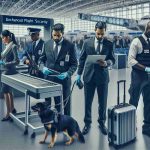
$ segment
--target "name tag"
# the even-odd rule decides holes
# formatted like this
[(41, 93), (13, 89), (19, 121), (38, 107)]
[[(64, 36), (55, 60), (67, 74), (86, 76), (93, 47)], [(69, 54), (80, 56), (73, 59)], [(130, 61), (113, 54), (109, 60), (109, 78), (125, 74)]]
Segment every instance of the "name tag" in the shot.
[(35, 61), (35, 57), (36, 56), (32, 55), (32, 60)]
[(145, 54), (150, 53), (150, 50), (148, 49), (147, 49), (143, 51), (145, 52), (143, 53), (147, 53)]
[(38, 55), (41, 55), (42, 54), (42, 50), (39, 50), (38, 53)]
[(65, 61), (68, 62), (69, 62), (70, 55), (69, 57), (68, 53), (65, 58)]
[(64, 61), (60, 61), (60, 66), (64, 66)]

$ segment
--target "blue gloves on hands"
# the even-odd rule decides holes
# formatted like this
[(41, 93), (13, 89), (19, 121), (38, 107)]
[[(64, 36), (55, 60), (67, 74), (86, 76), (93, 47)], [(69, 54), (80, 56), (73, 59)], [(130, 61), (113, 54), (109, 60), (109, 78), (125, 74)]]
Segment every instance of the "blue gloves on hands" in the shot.
[(1, 60), (0, 61), (0, 65), (5, 65), (5, 62)]
[(145, 70), (147, 73), (150, 73), (150, 67), (146, 67)]
[(61, 80), (63, 80), (68, 77), (68, 73), (67, 72), (63, 72), (65, 73), (62, 73), (56, 77), (59, 78)]
[(43, 67), (43, 70), (42, 71), (44, 75), (48, 75), (54, 73), (47, 68), (48, 67)]
[(76, 83), (79, 83), (81, 79), (81, 75), (77, 75), (76, 79)]

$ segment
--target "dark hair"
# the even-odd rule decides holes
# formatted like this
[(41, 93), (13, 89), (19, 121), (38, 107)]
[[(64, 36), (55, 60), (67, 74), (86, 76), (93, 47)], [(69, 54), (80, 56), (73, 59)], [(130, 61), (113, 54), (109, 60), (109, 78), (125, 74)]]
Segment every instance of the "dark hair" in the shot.
[(60, 32), (64, 33), (64, 28), (65, 28), (63, 24), (59, 23), (55, 24), (52, 28), (52, 32), (53, 30), (56, 31), (62, 31)]
[(6, 30), (2, 31), (2, 36), (7, 37), (9, 36), (12, 42), (17, 45), (16, 38), (15, 40), (15, 35), (11, 32), (9, 30)]
[(106, 31), (106, 23), (104, 22), (100, 22), (102, 21), (96, 23), (95, 28), (95, 29), (99, 28), (97, 29), (105, 29)]

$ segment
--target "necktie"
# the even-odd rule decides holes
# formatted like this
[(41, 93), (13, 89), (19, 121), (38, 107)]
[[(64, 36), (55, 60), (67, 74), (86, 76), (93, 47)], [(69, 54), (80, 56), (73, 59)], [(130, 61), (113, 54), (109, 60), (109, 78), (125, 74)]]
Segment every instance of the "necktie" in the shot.
[(34, 40), (33, 45), (33, 53), (35, 50), (36, 42)]
[(96, 53), (99, 54), (100, 54), (100, 45), (103, 43), (100, 41), (98, 41), (98, 44), (96, 49)]
[(57, 42), (54, 49), (55, 56), (57, 59), (58, 52), (58, 48), (59, 44)]

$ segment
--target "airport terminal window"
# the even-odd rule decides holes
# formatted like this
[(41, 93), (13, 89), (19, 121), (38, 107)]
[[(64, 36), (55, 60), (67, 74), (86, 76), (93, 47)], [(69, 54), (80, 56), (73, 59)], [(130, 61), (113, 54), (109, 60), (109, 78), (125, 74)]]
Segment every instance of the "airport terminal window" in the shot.
[[(28, 33), (27, 29), (29, 26), (21, 25), (10, 25), (4, 24), (3, 26), (3, 30), (7, 29), (14, 33), (16, 37), (23, 37), (28, 35)], [(42, 26), (30, 26), (31, 27), (40, 28), (41, 30), (40, 36), (43, 37), (44, 37), (44, 27)]]
[[(94, 13), (94, 14), (98, 14), (104, 16), (108, 16), (124, 18), (137, 19), (137, 20), (141, 19), (141, 17), (145, 16), (150, 14), (150, 3), (146, 3), (144, 4), (140, 4), (131, 6), (127, 6), (122, 8), (112, 9), (106, 11)], [(86, 21), (77, 19), (78, 18), (58, 18), (53, 20), (55, 20), (55, 23), (61, 22), (62, 23), (65, 25), (65, 32), (69, 31), (78, 30), (85, 30), (89, 32), (92, 32), (93, 30), (94, 25), (95, 27), (95, 22)], [(108, 25), (108, 29), (111, 30), (126, 30), (126, 28), (118, 26), (110, 25)]]

